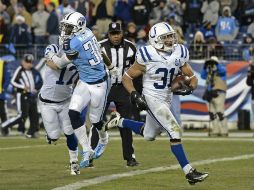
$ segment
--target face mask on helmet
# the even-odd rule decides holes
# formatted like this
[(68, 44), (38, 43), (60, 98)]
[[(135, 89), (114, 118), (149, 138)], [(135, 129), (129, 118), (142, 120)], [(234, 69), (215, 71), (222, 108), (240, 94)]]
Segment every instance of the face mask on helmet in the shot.
[(158, 43), (160, 43), (162, 47), (160, 49), (164, 51), (172, 51), (175, 45), (176, 43), (177, 45), (177, 42), (176, 33), (168, 33), (158, 36)]
[(74, 34), (75, 30), (74, 32), (74, 26), (66, 23), (60, 23), (60, 32), (62, 37), (67, 37), (73, 34)]

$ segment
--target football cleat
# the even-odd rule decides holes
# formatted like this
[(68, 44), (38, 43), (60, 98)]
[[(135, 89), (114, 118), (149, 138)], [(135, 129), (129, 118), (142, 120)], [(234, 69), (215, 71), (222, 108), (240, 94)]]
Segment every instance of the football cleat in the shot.
[(190, 185), (194, 185), (195, 183), (204, 181), (209, 175), (207, 174), (209, 173), (205, 173), (199, 172), (195, 169), (192, 169), (186, 176), (186, 178)]
[(79, 166), (77, 162), (71, 162), (70, 165), (71, 175), (79, 175), (80, 173)]
[(91, 150), (89, 151), (85, 151), (81, 153), (82, 157), (82, 160), (80, 162), (80, 168), (84, 168), (89, 166), (89, 162), (91, 158), (92, 160), (94, 153), (95, 152)]
[(108, 144), (101, 143), (99, 142), (97, 146), (94, 150), (95, 154), (94, 152), (93, 159), (98, 159), (100, 156), (101, 158), (101, 156), (104, 152), (106, 148), (106, 145)]
[(127, 160), (127, 167), (131, 167), (138, 166), (139, 165), (139, 161), (138, 163), (135, 158), (131, 158), (130, 160)]
[(107, 130), (118, 126), (121, 118), (120, 114), (117, 112), (112, 112), (110, 116), (110, 118), (104, 125), (105, 130)]

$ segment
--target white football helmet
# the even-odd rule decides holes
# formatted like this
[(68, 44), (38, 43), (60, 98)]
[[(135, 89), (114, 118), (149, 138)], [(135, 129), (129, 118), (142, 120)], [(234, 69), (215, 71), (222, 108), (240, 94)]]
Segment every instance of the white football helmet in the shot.
[(86, 20), (84, 16), (80, 13), (76, 12), (71, 12), (73, 13), (66, 14), (60, 23), (60, 36), (63, 38), (71, 38), (74, 36), (84, 33), (86, 29)]
[(172, 27), (167, 23), (165, 22), (160, 22), (162, 23), (158, 23), (153, 26), (152, 27), (149, 32), (149, 41), (152, 46), (157, 49), (160, 50), (170, 52), (168, 51), (173, 51), (175, 46), (177, 45), (177, 40), (176, 33)]

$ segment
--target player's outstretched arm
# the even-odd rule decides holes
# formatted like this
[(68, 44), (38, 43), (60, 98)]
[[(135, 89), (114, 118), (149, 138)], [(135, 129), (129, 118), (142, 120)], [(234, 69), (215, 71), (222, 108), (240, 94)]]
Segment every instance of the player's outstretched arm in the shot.
[(71, 63), (71, 60), (67, 57), (65, 53), (60, 57), (58, 55), (51, 52), (49, 52), (45, 57), (47, 60), (46, 64), (51, 68), (54, 69), (61, 69), (67, 66), (67, 64)]
[(103, 60), (109, 71), (112, 77), (113, 76), (117, 76), (121, 74), (118, 69), (118, 68), (114, 66), (108, 57), (105, 53), (105, 52), (102, 51), (101, 55), (102, 55)]
[(197, 88), (197, 86), (198, 80), (193, 71), (191, 67), (188, 63), (186, 63), (182, 66), (181, 70), (183, 75), (187, 75), (186, 76), (190, 77), (190, 83), (189, 85), (193, 90)]

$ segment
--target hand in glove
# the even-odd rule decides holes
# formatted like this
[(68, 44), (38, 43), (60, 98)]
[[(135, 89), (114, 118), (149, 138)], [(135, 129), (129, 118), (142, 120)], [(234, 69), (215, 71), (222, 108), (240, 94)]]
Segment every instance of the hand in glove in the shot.
[(189, 86), (185, 85), (182, 85), (182, 87), (178, 89), (173, 92), (174, 95), (183, 95), (183, 96), (192, 94), (193, 93), (193, 89)]
[(148, 106), (144, 98), (136, 91), (132, 91), (131, 94), (131, 102), (134, 104), (136, 104), (137, 108), (142, 111), (143, 110), (147, 110), (148, 108)]

